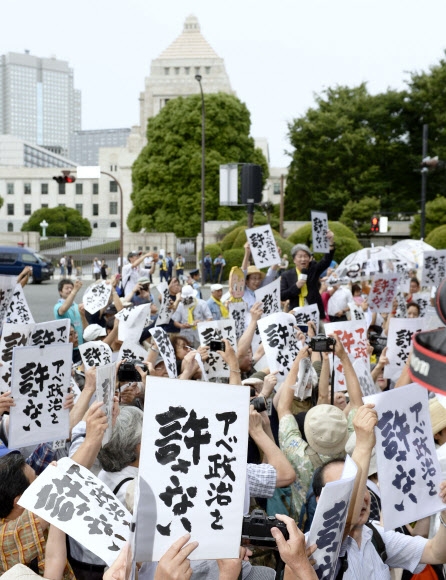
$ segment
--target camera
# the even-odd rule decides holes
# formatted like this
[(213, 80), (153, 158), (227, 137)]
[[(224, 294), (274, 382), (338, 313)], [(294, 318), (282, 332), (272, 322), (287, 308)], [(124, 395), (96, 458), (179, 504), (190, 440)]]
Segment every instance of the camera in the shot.
[(253, 405), (255, 410), (260, 413), (261, 412), (265, 411), (267, 408), (265, 397), (261, 396), (259, 396), (250, 400), (250, 405)]
[(137, 290), (135, 293), (135, 295), (139, 296), (140, 295), (140, 291), (142, 290), (147, 291), (149, 290), (149, 285), (141, 285), (140, 288), (140, 290)]
[(375, 325), (370, 325), (368, 332), (368, 339), (370, 344), (373, 348), (373, 355), (380, 356), (383, 350), (387, 345), (387, 337), (382, 336), (382, 327)]
[(275, 547), (275, 540), (271, 534), (271, 528), (276, 527), (281, 531), (286, 541), (290, 538), (285, 524), (273, 516), (268, 516), (261, 510), (253, 510), (251, 514), (243, 517), (242, 532), (242, 540), (248, 540), (250, 544), (257, 546), (262, 546)]
[(320, 334), (312, 338), (309, 345), (311, 349), (315, 352), (334, 352), (336, 341), (334, 338), (324, 335)]
[(209, 345), (210, 347), (210, 351), (214, 351), (212, 352), (219, 351), (225, 351), (225, 343), (222, 341), (212, 340)]
[(119, 382), (137, 382), (141, 381), (141, 376), (138, 371), (136, 367), (141, 368), (144, 372), (148, 372), (148, 367), (144, 363), (137, 359), (129, 360), (122, 363), (119, 368), (117, 377)]

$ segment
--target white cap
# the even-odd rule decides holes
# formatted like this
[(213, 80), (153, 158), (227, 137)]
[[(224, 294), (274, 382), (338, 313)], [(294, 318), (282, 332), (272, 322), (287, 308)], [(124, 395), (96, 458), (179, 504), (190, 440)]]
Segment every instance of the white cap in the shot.
[(83, 333), (83, 337), (85, 342), (97, 340), (98, 338), (106, 335), (106, 329), (103, 327), (97, 324), (91, 324), (86, 327)]
[(223, 286), (220, 284), (212, 284), (210, 288), (211, 293), (216, 291), (223, 290)]

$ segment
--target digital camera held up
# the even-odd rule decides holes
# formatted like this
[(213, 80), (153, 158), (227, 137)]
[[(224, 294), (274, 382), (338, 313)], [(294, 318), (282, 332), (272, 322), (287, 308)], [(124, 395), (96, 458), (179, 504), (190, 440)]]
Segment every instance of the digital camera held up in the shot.
[(122, 363), (118, 371), (118, 378), (117, 376), (119, 382), (141, 382), (141, 376), (136, 367), (141, 368), (144, 372), (148, 372), (148, 367), (141, 361), (137, 359), (131, 359), (133, 360), (128, 360)]
[(336, 343), (335, 339), (322, 334), (320, 334), (313, 337), (310, 341), (309, 345), (313, 352), (334, 352)]
[(268, 516), (261, 510), (253, 510), (250, 515), (244, 516), (242, 528), (242, 539), (254, 546), (266, 546), (271, 548), (275, 546), (275, 540), (271, 534), (271, 528), (276, 527), (281, 531), (286, 541), (290, 538), (285, 524), (273, 516)]

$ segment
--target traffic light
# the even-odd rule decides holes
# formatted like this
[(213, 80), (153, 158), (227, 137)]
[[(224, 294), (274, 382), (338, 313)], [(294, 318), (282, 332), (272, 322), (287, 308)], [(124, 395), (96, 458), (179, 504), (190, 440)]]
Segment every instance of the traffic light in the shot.
[(379, 232), (379, 218), (375, 216), (374, 215), (371, 219), (371, 224), (370, 231), (375, 233)]
[(62, 171), (63, 175), (59, 176), (53, 176), (53, 178), (56, 182), (60, 184), (63, 183), (73, 183), (76, 181), (76, 177), (71, 175), (69, 171)]

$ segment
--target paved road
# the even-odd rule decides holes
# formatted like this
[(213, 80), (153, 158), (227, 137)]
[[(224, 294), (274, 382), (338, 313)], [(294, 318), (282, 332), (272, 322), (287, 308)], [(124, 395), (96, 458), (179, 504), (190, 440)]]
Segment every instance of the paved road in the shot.
[[(59, 297), (57, 286), (59, 279), (54, 279), (37, 284), (32, 284), (25, 287), (24, 292), (34, 318), (36, 322), (44, 322), (54, 319), (53, 308)], [(82, 301), (82, 297), (84, 292), (93, 281), (93, 280), (85, 278), (83, 281), (83, 287), (78, 294), (76, 302), (78, 303)], [(203, 289), (203, 295), (205, 299), (209, 299), (210, 293), (209, 285)], [(155, 286), (159, 282), (156, 278), (155, 283), (152, 287), (152, 292), (156, 300), (158, 293)]]

